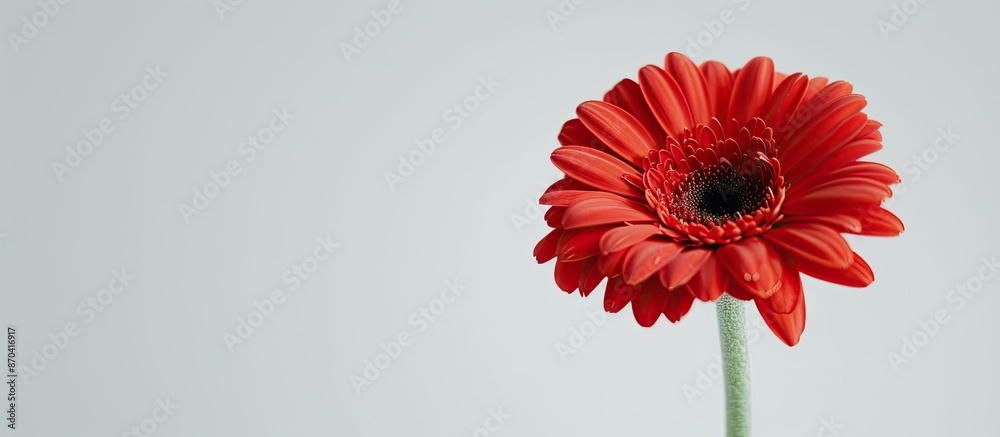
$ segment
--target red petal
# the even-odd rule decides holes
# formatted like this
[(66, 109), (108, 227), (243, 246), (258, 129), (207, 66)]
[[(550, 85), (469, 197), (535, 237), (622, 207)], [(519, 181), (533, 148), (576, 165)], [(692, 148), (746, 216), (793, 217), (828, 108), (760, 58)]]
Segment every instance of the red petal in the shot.
[(563, 216), (567, 208), (563, 207), (559, 207), (553, 206), (547, 210), (543, 217), (549, 227), (556, 228), (561, 227)]
[(693, 127), (690, 111), (686, 100), (677, 83), (659, 67), (648, 64), (639, 71), (639, 82), (641, 89), (652, 112), (668, 135), (678, 139), (686, 128)]
[(665, 69), (676, 81), (689, 105), (694, 124), (702, 123), (707, 125), (713, 116), (712, 103), (709, 99), (708, 86), (705, 78), (695, 64), (688, 58), (680, 53), (672, 52), (667, 55), (665, 61)]
[(771, 245), (760, 238), (752, 237), (738, 242), (724, 245), (717, 250), (718, 262), (727, 273), (733, 278), (733, 282), (755, 298), (767, 298), (777, 291), (781, 275), (781, 264), (780, 255)]
[(846, 178), (862, 178), (871, 180), (887, 186), (901, 182), (898, 174), (888, 166), (871, 162), (853, 162), (836, 167), (826, 166), (825, 162), (810, 171), (789, 188), (788, 193), (811, 189), (818, 185), (828, 181)]
[(605, 310), (612, 313), (616, 313), (630, 303), (633, 299), (641, 290), (642, 286), (628, 286), (620, 277), (609, 279), (606, 286), (604, 301)]
[(649, 281), (642, 285), (642, 291), (632, 299), (631, 303), (634, 316), (639, 324), (644, 327), (651, 327), (663, 312), (667, 300), (668, 292), (659, 285), (658, 281)]
[(543, 194), (539, 201), (540, 204), (562, 207), (567, 207), (581, 200), (589, 198), (605, 198), (617, 200), (626, 201), (626, 199), (616, 194), (600, 191), (566, 190), (560, 191), (553, 191)]
[(657, 272), (662, 268), (683, 250), (683, 246), (662, 240), (646, 240), (635, 245), (629, 250), (624, 260), (623, 277), (627, 284), (637, 284), (644, 281)]
[(853, 256), (849, 245), (838, 232), (827, 226), (815, 223), (804, 222), (791, 224), (774, 228), (765, 233), (762, 237), (790, 255), (795, 259), (807, 259), (813, 263), (825, 265), (830, 268), (841, 269), (848, 267), (853, 262)]
[(695, 298), (686, 288), (670, 291), (662, 313), (673, 323), (678, 322), (690, 309)]
[[(804, 111), (796, 113), (798, 123), (788, 130), (782, 138), (782, 143), (785, 156), (801, 147), (808, 148), (816, 144), (827, 136), (831, 135), (835, 127), (850, 119), (861, 111), (868, 104), (862, 95), (849, 94), (824, 102), (823, 106), (813, 108), (812, 114), (806, 115)], [(855, 134), (860, 133), (867, 123), (867, 118), (858, 125)], [(821, 102), (816, 100), (813, 104)]]
[(742, 124), (760, 115), (771, 94), (774, 75), (773, 61), (766, 57), (757, 57), (748, 62), (736, 76), (728, 113), (726, 121), (735, 119)]
[(794, 262), (788, 259), (784, 259), (779, 290), (767, 299), (759, 299), (761, 302), (766, 303), (769, 309), (775, 313), (784, 314), (789, 314), (795, 310), (803, 292), (800, 272), (796, 268)]
[(563, 227), (569, 229), (608, 224), (628, 222), (633, 223), (650, 223), (655, 222), (659, 219), (644, 206), (638, 203), (604, 198), (589, 198), (578, 202), (567, 208), (562, 221)]
[(554, 271), (555, 281), (558, 287), (565, 292), (571, 293), (577, 289), (585, 263), (580, 261), (574, 262), (568, 262), (557, 259)]
[(847, 269), (831, 269), (824, 266), (802, 261), (797, 263), (798, 269), (805, 274), (821, 280), (837, 284), (853, 287), (865, 287), (874, 281), (874, 275), (869, 265), (858, 255), (852, 252), (853, 256), (852, 264)]
[(563, 229), (555, 229), (550, 232), (537, 243), (534, 249), (533, 254), (540, 265), (554, 258), (555, 258), (557, 245), (564, 231)]
[(807, 222), (823, 224), (831, 227), (841, 232), (858, 233), (862, 230), (860, 219), (852, 214), (844, 212), (832, 215), (825, 215), (813, 216), (809, 215), (803, 216), (788, 216), (783, 219), (782, 223), (786, 224)]
[(588, 147), (604, 151), (608, 148), (589, 130), (584, 125), (579, 119), (572, 119), (563, 124), (557, 139), (561, 145), (566, 146), (576, 145)]
[(874, 120), (869, 120), (866, 125), (866, 126), (859, 135), (859, 138), (863, 138), (872, 139), (877, 141), (881, 141), (883, 139), (879, 130), (882, 126), (882, 124)]
[(620, 251), (660, 233), (660, 226), (652, 224), (639, 224), (619, 227), (611, 230), (602, 237), (599, 245), (602, 253), (608, 254)]
[(666, 134), (651, 111), (642, 93), (639, 84), (630, 79), (624, 79), (617, 84), (614, 88), (605, 95), (605, 101), (606, 101), (624, 110), (630, 114), (642, 125), (652, 138), (655, 144), (659, 145), (664, 144)]
[(717, 299), (725, 291), (731, 287), (729, 275), (718, 264), (717, 253), (712, 253), (699, 270), (687, 283), (685, 287), (691, 294), (700, 300), (708, 302)]
[(762, 119), (777, 132), (781, 132), (788, 123), (795, 110), (801, 102), (808, 84), (808, 78), (800, 73), (796, 73), (784, 79), (778, 84), (766, 106), (762, 111)]
[(720, 120), (724, 120), (728, 111), (729, 103), (731, 95), (733, 78), (731, 73), (725, 65), (716, 61), (707, 61), (701, 65), (700, 69), (706, 80), (709, 98), (712, 105), (711, 114), (716, 118)]
[(612, 227), (598, 227), (581, 231), (570, 238), (560, 247), (560, 260), (567, 261), (578, 261), (598, 255), (600, 252), (598, 244), (602, 236), (609, 231)]
[[(829, 84), (829, 79), (822, 77), (815, 77), (810, 80), (804, 99), (806, 101), (810, 100), (816, 96), (817, 96), (819, 92), (827, 88)], [(845, 94), (851, 93), (849, 89)], [(843, 83), (847, 83), (845, 82), (838, 82), (834, 84)]]
[(588, 296), (600, 283), (605, 277), (596, 266), (597, 258), (592, 258), (587, 260), (580, 277), (579, 290), (584, 297)]
[(774, 87), (775, 89), (778, 88), (778, 85), (790, 76), (786, 74), (779, 72), (775, 72), (774, 81), (772, 82), (775, 82)]
[(810, 169), (822, 164), (824, 160), (855, 139), (867, 121), (867, 115), (859, 112), (865, 107), (866, 103), (862, 96), (850, 95), (835, 101), (818, 113), (816, 117), (804, 125), (788, 139), (783, 141), (778, 155), (789, 181), (795, 181), (803, 175), (808, 174)]
[(642, 193), (623, 179), (623, 175), (629, 173), (639, 176), (636, 170), (612, 155), (589, 148), (580, 146), (564, 146), (555, 150), (551, 156), (551, 161), (567, 175), (588, 185), (598, 189), (636, 198), (643, 198)]
[(627, 251), (620, 251), (606, 255), (600, 255), (598, 258), (597, 267), (601, 273), (608, 277), (617, 277), (621, 275), (622, 267)]
[(553, 192), (567, 190), (591, 190), (591, 187), (588, 186), (579, 181), (568, 177), (565, 177), (553, 183), (546, 189), (544, 193), (548, 193)]
[(704, 248), (693, 248), (680, 253), (662, 269), (659, 272), (659, 278), (663, 286), (672, 291), (682, 286), (699, 273), (703, 266), (712, 255), (712, 251)]
[(872, 204), (880, 204), (883, 199), (891, 196), (891, 190), (884, 184), (869, 179), (857, 178), (846, 178), (826, 182), (813, 188), (807, 192), (788, 196), (782, 208), (782, 212), (791, 215), (825, 215), (855, 209), (861, 205)]
[[(801, 285), (798, 288), (798, 295), (793, 309), (787, 313), (780, 313), (775, 311), (771, 306), (771, 302), (760, 299), (755, 299), (758, 310), (766, 323), (771, 329), (783, 342), (789, 346), (793, 346), (797, 344), (804, 329), (806, 317), (805, 302), (804, 296), (801, 292)], [(787, 297), (781, 297), (780, 299), (787, 301)], [(790, 292), (794, 292), (795, 287), (792, 287)]]
[(900, 219), (890, 212), (879, 206), (872, 206), (863, 210), (859, 217), (861, 222), (861, 230), (857, 233), (863, 235), (886, 236), (896, 236), (903, 232), (904, 226)]
[(624, 110), (609, 103), (598, 101), (589, 101), (580, 105), (577, 109), (577, 115), (586, 127), (605, 143), (612, 150), (621, 157), (640, 168), (643, 159), (649, 151), (657, 148), (652, 138), (643, 126), (632, 116)]
[(732, 282), (736, 280), (731, 278), (730, 284), (726, 289), (727, 294), (739, 300), (748, 301), (756, 299), (754, 296), (747, 292), (741, 287)]
[[(854, 88), (848, 83), (843, 81), (839, 81), (832, 84), (826, 85), (827, 82), (825, 78), (813, 78), (810, 81), (801, 103), (796, 109), (785, 129), (776, 132), (776, 137), (779, 144), (789, 136), (800, 130), (801, 127), (807, 122), (815, 117), (818, 111), (827, 106), (831, 102), (841, 97), (849, 95)], [(821, 89), (815, 89), (821, 85), (825, 86)]]
[(828, 173), (856, 161), (861, 158), (882, 149), (882, 145), (878, 140), (868, 139), (856, 139), (845, 144), (824, 159), (822, 163), (809, 173)]

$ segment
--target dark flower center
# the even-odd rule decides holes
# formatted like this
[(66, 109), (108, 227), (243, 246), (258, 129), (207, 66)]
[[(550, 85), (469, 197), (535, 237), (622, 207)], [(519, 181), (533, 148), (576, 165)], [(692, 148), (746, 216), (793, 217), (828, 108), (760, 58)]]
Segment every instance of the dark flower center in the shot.
[(699, 124), (692, 130), (686, 130), (678, 140), (668, 136), (666, 147), (649, 151), (642, 162), (643, 182), (647, 204), (655, 210), (663, 226), (664, 233), (673, 237), (678, 241), (693, 245), (706, 245), (725, 244), (765, 232), (780, 219), (785, 187), (772, 131), (761, 119), (754, 119), (741, 125), (733, 119), (726, 126), (714, 119), (710, 126)]
[(744, 215), (753, 213), (766, 204), (766, 182), (751, 174), (745, 174), (728, 165), (720, 164), (701, 168), (689, 174), (687, 178), (676, 186), (671, 208), (679, 218), (687, 222), (706, 223), (710, 222), (719, 223), (738, 219)]

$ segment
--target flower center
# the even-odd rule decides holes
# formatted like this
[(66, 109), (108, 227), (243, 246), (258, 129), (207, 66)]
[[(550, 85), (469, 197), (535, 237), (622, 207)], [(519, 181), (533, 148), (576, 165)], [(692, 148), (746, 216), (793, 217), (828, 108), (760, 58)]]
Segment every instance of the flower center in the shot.
[(773, 131), (758, 118), (741, 125), (732, 119), (726, 126), (714, 118), (710, 125), (699, 125), (677, 138), (668, 137), (665, 149), (650, 150), (643, 160), (643, 184), (648, 205), (657, 212), (663, 226), (663, 232), (679, 241), (694, 245), (724, 244), (764, 232), (781, 218), (780, 211), (784, 196), (785, 184), (777, 158)]
[(766, 182), (740, 172), (731, 166), (714, 165), (699, 169), (689, 174), (687, 178), (675, 187), (675, 195), (671, 200), (671, 209), (677, 217), (687, 222), (704, 223), (712, 222), (719, 223), (738, 219), (744, 215), (751, 214), (766, 204)]

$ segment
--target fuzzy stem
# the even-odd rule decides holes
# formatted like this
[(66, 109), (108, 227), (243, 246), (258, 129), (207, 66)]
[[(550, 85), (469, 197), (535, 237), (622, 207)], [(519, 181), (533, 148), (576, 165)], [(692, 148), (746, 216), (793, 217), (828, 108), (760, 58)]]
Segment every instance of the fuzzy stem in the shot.
[(745, 302), (734, 298), (727, 294), (723, 294), (716, 302), (725, 385), (727, 437), (750, 437), (750, 398), (751, 392), (750, 385), (749, 362), (746, 334)]

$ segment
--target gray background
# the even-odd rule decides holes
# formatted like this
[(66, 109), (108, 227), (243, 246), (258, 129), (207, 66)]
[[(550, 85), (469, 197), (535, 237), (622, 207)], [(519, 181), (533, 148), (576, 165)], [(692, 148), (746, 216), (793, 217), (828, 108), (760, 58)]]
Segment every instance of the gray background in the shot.
[[(552, 264), (537, 266), (529, 255), (547, 227), (529, 206), (559, 173), (548, 161), (559, 127), (582, 101), (601, 97), (614, 83), (672, 51), (681, 51), (727, 8), (735, 17), (695, 60), (718, 59), (735, 68), (757, 55), (773, 56), (779, 70), (848, 80), (869, 99), (869, 115), (884, 123), (885, 148), (873, 158), (894, 167), (904, 178), (891, 207), (908, 228), (899, 239), (853, 238), (851, 242), (876, 270), (877, 282), (861, 291), (805, 279), (809, 320), (800, 345), (789, 349), (767, 331), (751, 342), (756, 436), (997, 435), (997, 283), (989, 281), (960, 308), (954, 287), (976, 280), (982, 258), (997, 255), (999, 234), (995, 202), (998, 39), (996, 2), (927, 2), (885, 38), (877, 22), (890, 20), (898, 0), (801, 2), (772, 0), (684, 2), (583, 2), (553, 27), (547, 12), (559, 10), (560, 2), (401, 1), (402, 11), (348, 63), (341, 49), (387, 2), (243, 2), (222, 16), (209, 2), (70, 2), (15, 51), (8, 39), (42, 8), (34, 1), (4, 2), (2, 8), (0, 206), (0, 323), (19, 327), (18, 352), (22, 368), (72, 321), (80, 331), (19, 390), (18, 430), (0, 434), (32, 436), (118, 436), (150, 417), (160, 398), (179, 406), (155, 431), (156, 436), (229, 435), (467, 436), (475, 434), (497, 408), (510, 417), (492, 435), (639, 435), (722, 436), (722, 387), (716, 376), (717, 332), (713, 305), (698, 303), (680, 324), (640, 328), (627, 310), (592, 332), (587, 313), (602, 309), (602, 290), (587, 299), (560, 293), (551, 279)], [(61, 182), (51, 167), (106, 116), (116, 129)], [(188, 224), (178, 208), (233, 159), (243, 170)], [(385, 173), (439, 127), (448, 137), (404, 182), (388, 187)], [(313, 253), (317, 238), (329, 236), (340, 246), (296, 292), (281, 280), (286, 270)], [(232, 352), (223, 339), (276, 287), (287, 299)], [(269, 125), (275, 107), (296, 116), (251, 163), (238, 150), (241, 141)], [(404, 331), (413, 342), (358, 394), (350, 380)], [(123, 268), (136, 279), (91, 321), (77, 310)], [(457, 129), (442, 117), (490, 75), (501, 85)], [(148, 66), (169, 74), (123, 121), (112, 102), (142, 82)], [(410, 316), (438, 298), (448, 279), (467, 289), (421, 332)], [(593, 335), (563, 361), (556, 349), (576, 328)], [(949, 320), (924, 343), (919, 324), (941, 310)], [(893, 366), (887, 354), (904, 352), (902, 337), (924, 344), (904, 363)], [(960, 135), (946, 151), (933, 150), (939, 128)], [(936, 158), (920, 171), (913, 160), (921, 155)], [(701, 383), (703, 395), (684, 394)]]

